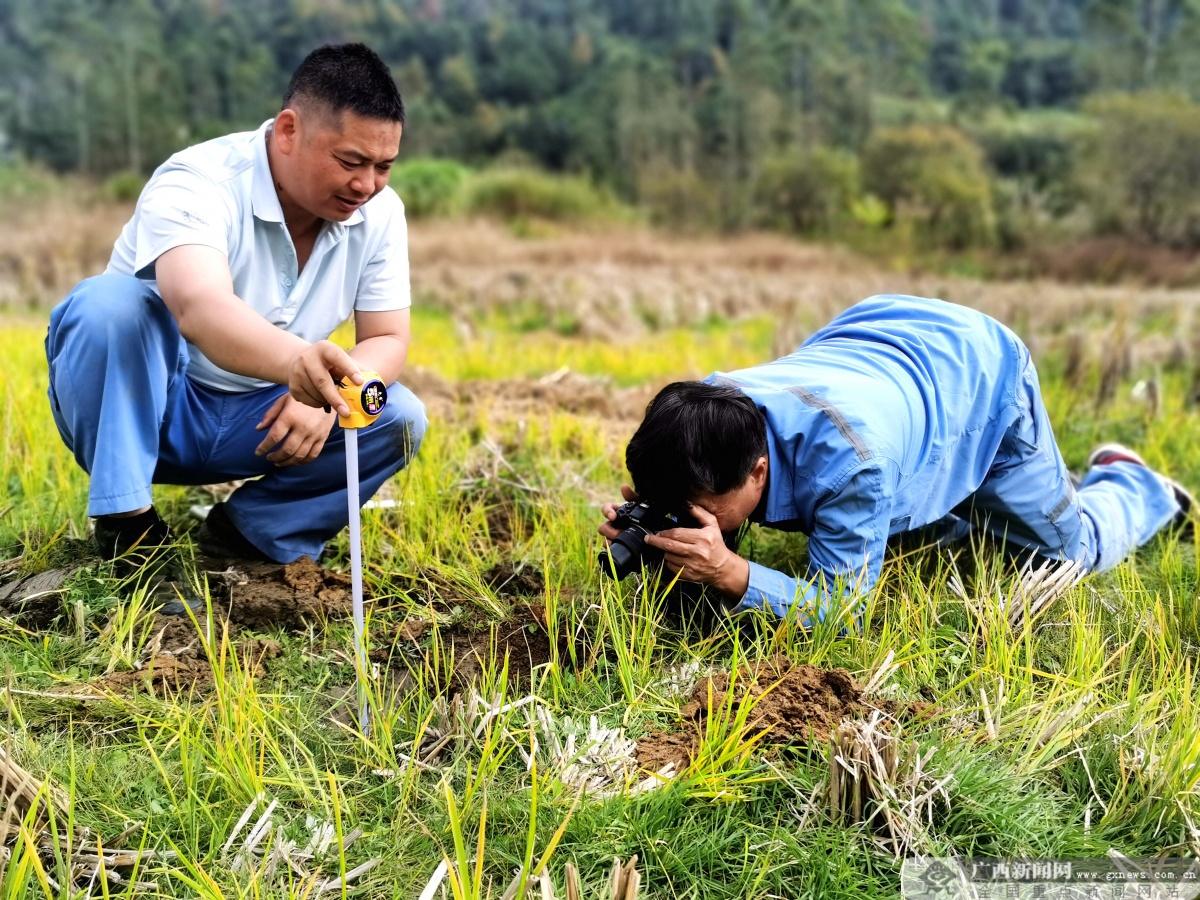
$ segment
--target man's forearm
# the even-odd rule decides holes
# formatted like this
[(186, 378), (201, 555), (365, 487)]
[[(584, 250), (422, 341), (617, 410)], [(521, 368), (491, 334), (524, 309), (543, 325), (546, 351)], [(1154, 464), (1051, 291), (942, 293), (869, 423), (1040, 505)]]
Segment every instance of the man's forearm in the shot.
[(377, 372), (386, 385), (396, 381), (406, 362), (408, 344), (406, 339), (391, 335), (379, 335), (361, 340), (349, 353), (362, 368)]
[(782, 619), (788, 619), (806, 628), (812, 628), (815, 622), (822, 622), (832, 613), (840, 615), (848, 602), (857, 598), (855, 616), (861, 611), (861, 599), (871, 589), (867, 585), (852, 583), (829, 584), (823, 577), (815, 577), (811, 580), (799, 580), (780, 572), (755, 563), (748, 563), (749, 583), (735, 611), (763, 609)]
[(205, 303), (190, 303), (176, 314), (180, 333), (217, 366), (232, 373), (280, 384), (288, 384), (289, 363), (309, 342), (270, 323), (236, 296), (231, 294), (208, 297)]
[(335, 384), (336, 379), (353, 375), (359, 367), (341, 348), (325, 340), (310, 342), (270, 323), (236, 296), (227, 260), (219, 251), (204, 245), (180, 245), (160, 255), (155, 264), (159, 293), (183, 335), (217, 366), (229, 372), (287, 386), (294, 399), (313, 407), (328, 405), (346, 415), (349, 411)]

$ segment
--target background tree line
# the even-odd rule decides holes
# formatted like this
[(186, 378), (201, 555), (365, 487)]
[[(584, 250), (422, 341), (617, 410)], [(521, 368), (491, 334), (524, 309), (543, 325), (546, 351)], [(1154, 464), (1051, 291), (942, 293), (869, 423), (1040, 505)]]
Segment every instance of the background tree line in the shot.
[[(581, 176), (669, 225), (692, 227), (770, 226), (803, 233), (884, 235), (934, 247), (1014, 247), (1047, 234), (1124, 234), (1158, 244), (1200, 246), (1200, 112), (1192, 101), (1200, 90), (1200, 0), (0, 0), (0, 154), (104, 178), (121, 171), (143, 175), (176, 149), (225, 132), (253, 127), (275, 112), (290, 71), (311, 47), (332, 40), (365, 40), (392, 65), (410, 111), (403, 157), (454, 160), (470, 168), (527, 166)], [(428, 197), (431, 211), (458, 184), (457, 168), (425, 165), (410, 173), (409, 188)]]

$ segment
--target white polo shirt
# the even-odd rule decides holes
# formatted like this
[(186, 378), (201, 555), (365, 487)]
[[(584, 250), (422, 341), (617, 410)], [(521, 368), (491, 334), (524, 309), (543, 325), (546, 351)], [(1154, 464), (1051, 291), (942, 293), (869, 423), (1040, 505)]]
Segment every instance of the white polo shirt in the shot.
[[(266, 134), (273, 120), (268, 120), (256, 131), (233, 134), (196, 145), (173, 155), (155, 171), (139, 198), (135, 212), (117, 240), (106, 271), (146, 279), (156, 291), (154, 265), (159, 255), (179, 245), (204, 245), (218, 250), (228, 258), (235, 294), (271, 323), (308, 341), (325, 339), (356, 310), (368, 312), (402, 309), (411, 305), (406, 224), (402, 200), (389, 186), (341, 222), (325, 222), (303, 271), (298, 271), (296, 256), (272, 179), (266, 152)], [(215, 365), (190, 343), (189, 377), (206, 386), (239, 393), (266, 386), (270, 383), (230, 373)]]

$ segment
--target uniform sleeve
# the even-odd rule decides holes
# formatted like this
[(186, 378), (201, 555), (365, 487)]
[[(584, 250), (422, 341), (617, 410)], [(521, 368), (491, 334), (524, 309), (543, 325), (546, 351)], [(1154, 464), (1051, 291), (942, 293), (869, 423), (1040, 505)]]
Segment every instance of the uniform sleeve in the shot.
[(355, 302), (355, 310), (365, 312), (383, 312), (411, 307), (407, 229), (403, 203), (396, 197), (379, 243), (366, 265), (360, 281)]
[(891, 500), (879, 467), (871, 466), (859, 470), (843, 486), (817, 508), (808, 544), (810, 564), (805, 578), (799, 580), (751, 562), (748, 588), (736, 610), (764, 609), (808, 628), (832, 614), (840, 614), (847, 601), (855, 602), (854, 616), (861, 612), (863, 602), (878, 581), (890, 522)]
[(138, 277), (154, 277), (153, 263), (164, 253), (176, 247), (186, 245), (203, 245), (217, 250), (228, 258), (229, 252), (230, 215), (212, 181), (189, 169), (173, 169), (157, 175), (145, 189), (138, 203), (134, 271)]

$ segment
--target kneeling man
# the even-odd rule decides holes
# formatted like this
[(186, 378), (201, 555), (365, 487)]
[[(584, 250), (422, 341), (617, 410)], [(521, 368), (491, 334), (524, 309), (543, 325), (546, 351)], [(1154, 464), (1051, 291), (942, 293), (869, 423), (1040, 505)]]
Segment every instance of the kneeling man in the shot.
[[(668, 385), (651, 401), (643, 422), (628, 445), (626, 459), (634, 484), (624, 494), (673, 514), (688, 513), (701, 527), (668, 529), (645, 539), (683, 579), (716, 587), (736, 610), (762, 609), (807, 624), (848, 611), (877, 583), (888, 536), (932, 525), (982, 528), (1014, 547), (1097, 571), (1112, 567), (1165, 526), (1185, 519), (1193, 499), (1180, 485), (1151, 470), (1136, 452), (1115, 443), (1097, 447), (1079, 484), (1072, 479), (1055, 442), (1028, 350), (1009, 329), (977, 311), (936, 300), (880, 295), (849, 308), (788, 356), (756, 367)], [(800, 581), (737, 556), (724, 539), (748, 521), (808, 535), (808, 573)], [(617, 537), (615, 504), (608, 504), (600, 533), (610, 540)]]

